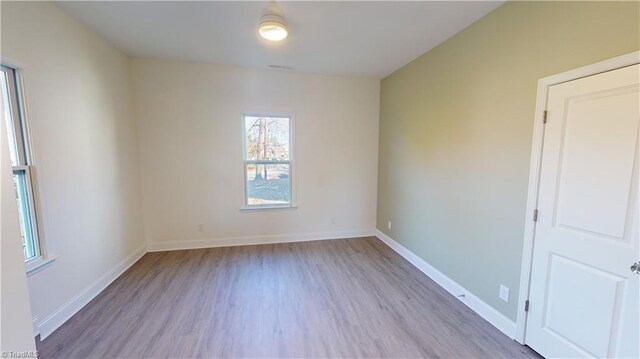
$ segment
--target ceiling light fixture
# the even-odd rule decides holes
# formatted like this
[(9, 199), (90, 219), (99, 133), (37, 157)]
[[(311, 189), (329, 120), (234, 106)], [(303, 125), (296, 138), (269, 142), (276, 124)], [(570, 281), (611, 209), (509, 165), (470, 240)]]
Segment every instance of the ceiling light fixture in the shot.
[(288, 29), (284, 18), (277, 4), (273, 0), (263, 13), (259, 24), (258, 31), (260, 36), (270, 41), (283, 41), (288, 35)]

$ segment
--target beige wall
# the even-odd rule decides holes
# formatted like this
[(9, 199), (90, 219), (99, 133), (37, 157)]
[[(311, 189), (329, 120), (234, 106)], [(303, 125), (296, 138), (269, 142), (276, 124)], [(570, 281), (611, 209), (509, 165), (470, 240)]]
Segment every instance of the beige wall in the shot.
[[(426, 54), (384, 79), (381, 86), (379, 177), (377, 227), (510, 318), (515, 320), (521, 260), (525, 212), (537, 79), (634, 51), (640, 47), (640, 10), (638, 2), (615, 3), (611, 2), (514, 2), (504, 5)], [(511, 289), (511, 301), (505, 304), (498, 297), (500, 283)], [(392, 220), (392, 230), (387, 230), (387, 220)]]
[[(146, 60), (137, 59), (133, 62), (134, 82), (140, 147), (146, 239), (149, 244), (198, 240), (217, 240), (231, 238), (276, 235), (304, 235), (335, 232), (348, 233), (365, 230), (371, 232), (375, 226), (379, 81), (374, 79), (325, 76), (196, 63)], [(297, 210), (240, 212), (244, 201), (242, 143), (242, 116), (244, 112), (294, 113), (294, 179), (297, 183), (296, 200)]]
[(142, 225), (138, 157), (135, 123), (132, 117), (129, 59), (102, 39), (50, 3), (24, 2), (20, 3), (2, 2), (1, 34), (2, 56), (24, 64), (24, 80), (38, 190), (39, 217), (42, 223), (42, 234), (49, 252), (59, 255), (53, 264), (28, 278), (33, 313), (38, 324), (144, 244)]
[[(23, 257), (18, 215), (17, 203), (16, 203), (6, 130), (4, 122), (0, 124), (0, 219), (1, 223), (0, 246), (0, 353), (14, 351), (12, 352), (35, 351), (35, 344), (31, 322), (31, 312)], [(4, 121), (1, 115), (0, 120)]]

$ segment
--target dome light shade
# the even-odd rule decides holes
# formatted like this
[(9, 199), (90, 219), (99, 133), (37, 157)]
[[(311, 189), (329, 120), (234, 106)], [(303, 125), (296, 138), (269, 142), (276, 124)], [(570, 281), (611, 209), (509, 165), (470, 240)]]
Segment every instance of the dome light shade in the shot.
[(288, 31), (286, 23), (283, 17), (276, 14), (267, 14), (263, 15), (259, 25), (258, 31), (260, 36), (270, 41), (281, 41), (285, 39), (288, 35)]

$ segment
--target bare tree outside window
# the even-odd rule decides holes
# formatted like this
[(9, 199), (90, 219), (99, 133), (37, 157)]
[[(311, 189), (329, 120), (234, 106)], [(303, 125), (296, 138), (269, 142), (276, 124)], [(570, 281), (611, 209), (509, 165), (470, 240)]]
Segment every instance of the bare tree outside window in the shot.
[(245, 116), (245, 141), (246, 201), (246, 206), (262, 206), (285, 205), (291, 204), (290, 143), (290, 117), (256, 116)]

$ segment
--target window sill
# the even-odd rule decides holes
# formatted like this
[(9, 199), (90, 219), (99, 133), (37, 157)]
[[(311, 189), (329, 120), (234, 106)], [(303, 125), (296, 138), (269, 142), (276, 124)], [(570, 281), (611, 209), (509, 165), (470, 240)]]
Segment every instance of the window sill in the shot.
[(52, 264), (58, 257), (57, 255), (53, 255), (47, 258), (40, 256), (25, 262), (25, 266), (27, 277), (31, 276), (42, 270)]
[(242, 207), (239, 212), (244, 212), (265, 211), (280, 211), (293, 210), (297, 210), (298, 207), (294, 205), (288, 205), (284, 206), (250, 206)]

